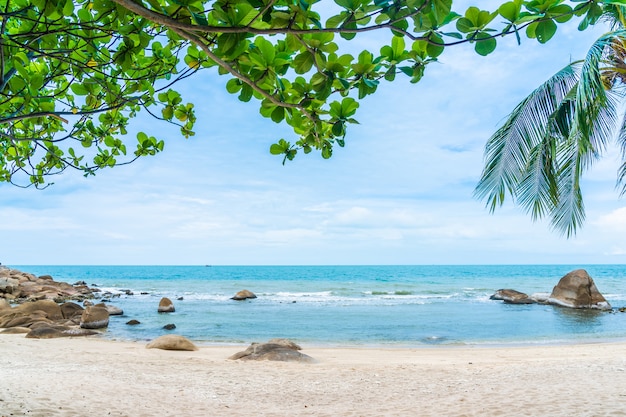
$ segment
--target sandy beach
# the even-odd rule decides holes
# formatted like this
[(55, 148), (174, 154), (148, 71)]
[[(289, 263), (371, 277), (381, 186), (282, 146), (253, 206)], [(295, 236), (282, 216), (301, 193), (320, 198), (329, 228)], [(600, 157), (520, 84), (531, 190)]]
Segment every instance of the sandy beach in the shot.
[(495, 348), (489, 347), (383, 348), (303, 348), (303, 352), (315, 358), (316, 364), (232, 361), (226, 358), (248, 346), (201, 346), (198, 351), (188, 352), (145, 349), (145, 343), (109, 341), (96, 338), (46, 339), (27, 339), (22, 335), (0, 335), (0, 416), (213, 416), (626, 416), (626, 342), (594, 344)]

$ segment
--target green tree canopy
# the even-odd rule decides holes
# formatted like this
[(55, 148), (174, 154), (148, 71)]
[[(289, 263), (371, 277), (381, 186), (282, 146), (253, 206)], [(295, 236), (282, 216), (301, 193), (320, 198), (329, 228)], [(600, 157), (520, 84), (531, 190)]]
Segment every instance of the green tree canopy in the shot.
[[(257, 100), (262, 115), (277, 123), (286, 123), (294, 130), (293, 140), (280, 139), (269, 148), (272, 154), (282, 155), (283, 161), (293, 159), (300, 150), (306, 153), (316, 150), (329, 159), (334, 145), (343, 146), (348, 125), (354, 122), (360, 100), (376, 91), (380, 83), (401, 76), (418, 83), (427, 67), (451, 46), (469, 42), (480, 56), (494, 51), (498, 37), (513, 33), (519, 41), (522, 34), (543, 43), (553, 37), (558, 25), (577, 15), (582, 18), (581, 28), (597, 21), (606, 5), (623, 2), (615, 0), (560, 0), (508, 1), (492, 12), (471, 6), (461, 13), (454, 12), (451, 0), (138, 0), (3, 0), (0, 4), (0, 181), (26, 186), (46, 187), (50, 177), (71, 167), (91, 176), (99, 169), (129, 163), (142, 156), (155, 154), (164, 148), (164, 140), (142, 131), (133, 138), (126, 137), (130, 121), (141, 112), (180, 127), (182, 136), (191, 137), (196, 120), (193, 104), (187, 103), (175, 89), (176, 83), (201, 71), (228, 76), (226, 89), (243, 101)], [(384, 32), (386, 41), (378, 50), (347, 53), (340, 51), (338, 39), (349, 41), (370, 30)]]
[[(581, 187), (581, 176), (604, 152), (611, 141), (615, 141), (622, 150), (622, 164), (618, 174), (618, 184), (623, 195), (626, 191), (626, 120), (623, 113), (626, 95), (626, 1), (605, 2), (594, 16), (609, 22), (612, 30), (600, 37), (592, 46), (583, 60), (570, 63), (525, 98), (512, 112), (502, 127), (488, 140), (485, 151), (485, 166), (475, 194), (485, 200), (492, 211), (503, 204), (507, 193), (535, 219), (548, 216), (554, 229), (571, 237), (586, 218)], [(581, 28), (592, 22), (587, 16), (581, 23)]]

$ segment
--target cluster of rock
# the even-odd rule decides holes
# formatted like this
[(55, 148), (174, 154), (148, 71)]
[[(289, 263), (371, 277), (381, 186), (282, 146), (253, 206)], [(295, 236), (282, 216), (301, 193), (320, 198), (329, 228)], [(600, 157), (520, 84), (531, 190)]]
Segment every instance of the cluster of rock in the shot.
[[(123, 315), (123, 311), (117, 307), (101, 303), (94, 305), (89, 299), (95, 298), (99, 290), (90, 288), (82, 281), (72, 285), (64, 282), (56, 282), (50, 275), (39, 276), (0, 266), (0, 333), (10, 334), (25, 333), (27, 338), (50, 338), (84, 336), (98, 334), (96, 330), (108, 327), (110, 315)], [(244, 351), (232, 355), (229, 359), (310, 362), (314, 362), (313, 358), (300, 352), (301, 347), (287, 339), (273, 339), (266, 343), (254, 343)], [(199, 349), (189, 339), (178, 335), (164, 335), (153, 340), (145, 347), (166, 350), (194, 351)], [(174, 303), (165, 297), (160, 300), (157, 311), (162, 314), (175, 312)], [(255, 294), (248, 290), (241, 290), (230, 299), (239, 301), (257, 298)], [(177, 327), (173, 324), (167, 324), (164, 329), (171, 330)], [(141, 324), (136, 320), (131, 320), (126, 324), (131, 325)], [(84, 307), (80, 305), (73, 301), (83, 301)]]
[(96, 334), (95, 329), (100, 329), (108, 327), (110, 313), (120, 314), (121, 310), (106, 305), (102, 303), (84, 308), (73, 302), (58, 304), (52, 300), (40, 300), (23, 303), (13, 307), (5, 300), (0, 300), (0, 329), (4, 329), (1, 333), (26, 333), (26, 337), (33, 338), (48, 338), (78, 336), (83, 336)]
[(547, 304), (563, 307), (582, 309), (612, 310), (611, 306), (597, 288), (593, 280), (589, 275), (587, 271), (583, 269), (580, 269), (570, 272), (561, 278), (550, 294), (546, 293), (541, 293), (529, 295), (512, 289), (501, 289), (489, 298), (496, 300), (501, 300), (506, 303), (515, 304), (532, 304), (536, 303)]
[(0, 267), (0, 299), (4, 299), (12, 302), (20, 302), (49, 299), (58, 303), (71, 300), (74, 301), (82, 301), (95, 298), (94, 293), (100, 291), (97, 289), (90, 288), (83, 282), (78, 282), (72, 285), (68, 283), (54, 281), (52, 277), (48, 275), (36, 276), (32, 274), (23, 272), (5, 267)]

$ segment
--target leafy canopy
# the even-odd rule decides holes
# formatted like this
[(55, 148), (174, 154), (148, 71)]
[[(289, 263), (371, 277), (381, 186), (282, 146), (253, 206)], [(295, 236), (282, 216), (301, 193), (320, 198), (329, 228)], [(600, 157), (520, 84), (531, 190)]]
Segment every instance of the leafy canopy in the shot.
[[(23, 186), (47, 187), (51, 176), (73, 167), (88, 176), (103, 168), (130, 163), (139, 157), (160, 153), (165, 141), (142, 131), (134, 138), (126, 137), (130, 121), (141, 112), (179, 127), (182, 137), (192, 136), (196, 118), (193, 104), (185, 102), (175, 88), (177, 82), (205, 70), (229, 77), (225, 88), (244, 102), (255, 99), (262, 115), (277, 123), (286, 123), (295, 131), (292, 141), (281, 139), (270, 147), (270, 152), (291, 161), (298, 152), (319, 151), (324, 158), (331, 157), (334, 145), (344, 146), (348, 125), (354, 123), (360, 100), (376, 92), (380, 83), (401, 76), (416, 84), (423, 77), (426, 67), (451, 46), (469, 42), (480, 56), (493, 52), (501, 35), (514, 34), (519, 41), (522, 34), (544, 44), (556, 33), (557, 25), (579, 15), (582, 29), (598, 20), (605, 4), (622, 3), (616, 0), (565, 1), (561, 0), (508, 1), (492, 12), (471, 6), (460, 15), (453, 10), (451, 0), (188, 0), (3, 0), (0, 4), (0, 181)], [(338, 37), (348, 41), (370, 30), (389, 34), (380, 49), (351, 54), (339, 51)]]

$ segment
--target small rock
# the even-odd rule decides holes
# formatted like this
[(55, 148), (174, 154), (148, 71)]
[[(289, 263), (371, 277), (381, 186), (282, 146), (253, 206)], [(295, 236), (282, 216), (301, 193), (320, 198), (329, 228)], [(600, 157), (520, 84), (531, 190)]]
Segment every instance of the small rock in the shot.
[(141, 324), (140, 321), (136, 320), (137, 319), (133, 319), (125, 323), (128, 325), (137, 325)]
[(173, 305), (172, 301), (168, 298), (165, 297), (160, 300), (158, 308), (158, 312), (161, 313), (165, 313), (174, 312), (175, 310), (174, 303)]
[(145, 346), (149, 349), (155, 348), (157, 349), (170, 350), (193, 351), (198, 350), (198, 349), (190, 340), (182, 336), (178, 335), (165, 335), (157, 338), (152, 341)]
[(172, 330), (176, 329), (176, 325), (174, 324), (167, 324), (163, 326), (163, 329), (168, 330)]
[(233, 300), (240, 301), (248, 299), (254, 299), (258, 297), (255, 294), (248, 290), (242, 290), (234, 294), (236, 295), (230, 298)]
[(122, 309), (116, 306), (110, 305), (106, 305), (105, 307), (109, 313), (110, 316), (117, 315), (123, 315), (124, 313)]
[(532, 299), (526, 294), (512, 289), (500, 289), (495, 292), (489, 299), (496, 300), (501, 300), (506, 303), (513, 304), (532, 304), (536, 301)]

